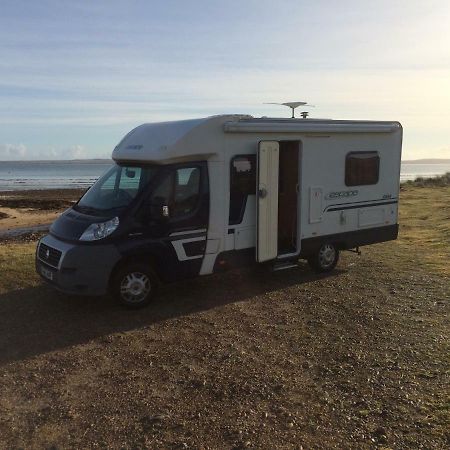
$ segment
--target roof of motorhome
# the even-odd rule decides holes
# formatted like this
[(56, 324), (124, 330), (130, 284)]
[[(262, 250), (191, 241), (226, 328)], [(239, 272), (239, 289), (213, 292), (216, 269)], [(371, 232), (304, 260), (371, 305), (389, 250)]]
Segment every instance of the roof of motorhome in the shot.
[(222, 146), (218, 145), (210, 146), (207, 142), (216, 143), (227, 133), (274, 133), (278, 134), (292, 133), (389, 133), (402, 127), (398, 122), (389, 121), (371, 121), (319, 119), (254, 118), (248, 115), (218, 115), (204, 118), (178, 121), (143, 124), (130, 131), (113, 150), (112, 158), (117, 161), (141, 161), (158, 163), (162, 164), (197, 159), (204, 159), (219, 153)]
[(224, 124), (224, 132), (242, 132), (247, 133), (252, 132), (265, 133), (263, 132), (276, 133), (301, 133), (305, 132), (310, 133), (318, 132), (335, 133), (384, 133), (393, 131), (402, 127), (398, 122), (386, 121), (341, 120), (326, 119), (272, 118), (258, 118), (246, 117), (233, 122), (228, 122)]

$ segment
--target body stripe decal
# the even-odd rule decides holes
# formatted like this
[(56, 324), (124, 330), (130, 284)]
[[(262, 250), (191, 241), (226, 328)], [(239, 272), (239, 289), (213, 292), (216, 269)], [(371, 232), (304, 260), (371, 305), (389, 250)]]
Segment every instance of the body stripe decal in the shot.
[(194, 233), (190, 234), (184, 234), (175, 236), (171, 235), (164, 238), (165, 241), (169, 241), (172, 242), (180, 240), (186, 240), (191, 238), (195, 238), (199, 237), (206, 238), (207, 233), (205, 232)]
[(203, 254), (191, 256), (188, 256), (183, 245), (184, 243), (200, 241), (206, 241), (206, 236), (202, 236), (204, 237), (193, 237), (185, 239), (175, 240), (171, 242), (174, 249), (177, 255), (177, 257), (179, 261), (183, 261), (203, 258)]
[(399, 200), (391, 200), (393, 201), (388, 201), (375, 203), (357, 204), (356, 205), (344, 206), (331, 207), (326, 211), (329, 212), (334, 211), (351, 209), (362, 208), (392, 204), (397, 204)]
[(190, 230), (184, 231), (174, 232), (170, 234), (170, 237), (180, 236), (184, 235), (202, 233), (206, 233), (207, 230), (205, 229), (199, 229), (195, 230)]
[(370, 203), (388, 201), (395, 200), (399, 201), (397, 197), (393, 197), (389, 198), (379, 199), (370, 200), (366, 200), (355, 202), (350, 202), (335, 204), (329, 205), (324, 208), (324, 212), (328, 209), (334, 207), (332, 208), (339, 206), (345, 206), (356, 205), (366, 203)]

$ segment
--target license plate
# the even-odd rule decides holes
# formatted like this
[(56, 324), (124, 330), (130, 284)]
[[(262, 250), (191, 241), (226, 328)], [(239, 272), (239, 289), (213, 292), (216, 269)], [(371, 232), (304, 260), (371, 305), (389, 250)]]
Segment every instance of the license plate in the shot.
[(50, 280), (53, 280), (53, 272), (45, 267), (43, 266), (41, 266), (40, 270), (42, 275), (46, 278)]

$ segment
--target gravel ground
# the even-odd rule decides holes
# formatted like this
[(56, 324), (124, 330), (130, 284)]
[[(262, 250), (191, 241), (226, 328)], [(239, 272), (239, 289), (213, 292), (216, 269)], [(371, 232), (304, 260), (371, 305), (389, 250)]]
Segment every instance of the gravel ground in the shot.
[[(414, 448), (441, 449), (450, 447), (450, 376), (449, 315), (450, 281), (444, 272), (432, 271), (422, 263), (424, 248), (402, 241), (363, 248), (363, 256), (344, 253), (336, 271), (327, 276), (315, 276), (305, 266), (272, 274), (261, 268), (234, 271), (164, 287), (158, 300), (144, 311), (125, 311), (106, 298), (77, 298), (59, 294), (35, 279), (20, 289), (8, 289), (0, 294), (0, 448), (196, 448), (200, 449), (277, 448), (376, 448), (393, 449)], [(3, 243), (7, 245), (33, 249), (25, 240)]]

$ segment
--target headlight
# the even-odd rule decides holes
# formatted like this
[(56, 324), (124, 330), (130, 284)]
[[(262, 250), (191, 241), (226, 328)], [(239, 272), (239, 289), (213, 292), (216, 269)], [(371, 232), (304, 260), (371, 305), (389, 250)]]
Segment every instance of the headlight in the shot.
[(116, 230), (119, 224), (119, 217), (114, 217), (114, 218), (105, 222), (99, 223), (94, 223), (90, 225), (83, 233), (79, 239), (79, 240), (84, 241), (90, 241), (102, 239), (108, 236)]

